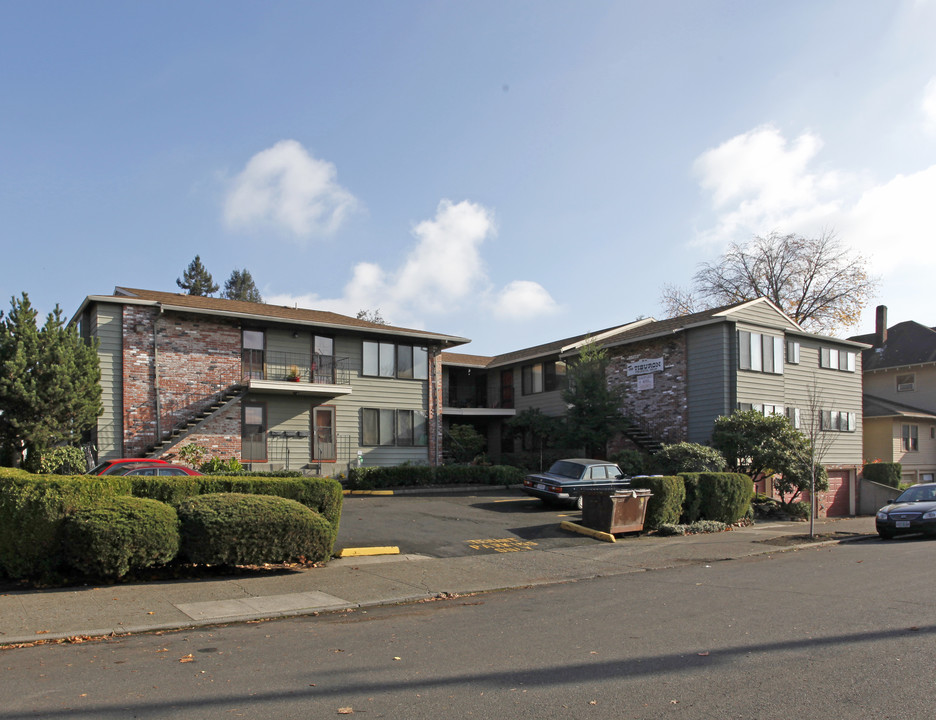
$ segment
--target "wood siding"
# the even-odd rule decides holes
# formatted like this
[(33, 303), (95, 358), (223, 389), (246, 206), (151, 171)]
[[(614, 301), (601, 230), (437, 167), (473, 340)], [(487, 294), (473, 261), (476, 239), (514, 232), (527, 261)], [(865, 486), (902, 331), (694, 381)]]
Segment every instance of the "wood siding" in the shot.
[(123, 395), (122, 372), (123, 368), (122, 349), (122, 306), (115, 304), (96, 304), (90, 309), (90, 336), (98, 340), (98, 356), (101, 373), (102, 402), (103, 410), (97, 421), (97, 449), (99, 462), (121, 457), (123, 453), (122, 440)]
[[(866, 373), (864, 377), (864, 387), (867, 394), (931, 412), (936, 413), (936, 366), (919, 366), (907, 369), (895, 369), (884, 371), (877, 371)], [(914, 390), (897, 391), (897, 375), (903, 376), (911, 373), (914, 377)]]
[(735, 404), (733, 387), (737, 373), (733, 339), (734, 326), (728, 322), (687, 331), (687, 358), (688, 442), (705, 443), (710, 440), (715, 417), (733, 412)]

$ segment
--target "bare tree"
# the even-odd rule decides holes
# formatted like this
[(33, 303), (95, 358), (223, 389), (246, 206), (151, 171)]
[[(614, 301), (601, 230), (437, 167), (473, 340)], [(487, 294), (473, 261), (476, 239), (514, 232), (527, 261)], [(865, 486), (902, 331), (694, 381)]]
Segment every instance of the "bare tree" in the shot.
[(858, 324), (863, 309), (873, 296), (879, 281), (868, 274), (868, 258), (847, 249), (831, 231), (812, 238), (791, 234), (782, 235), (775, 232), (763, 237), (758, 235), (745, 244), (732, 243), (717, 262), (702, 264), (694, 276), (692, 291), (687, 291), (671, 286), (665, 287), (660, 301), (669, 317), (685, 314), (687, 308), (694, 310), (716, 307), (766, 297), (807, 330), (827, 334)]

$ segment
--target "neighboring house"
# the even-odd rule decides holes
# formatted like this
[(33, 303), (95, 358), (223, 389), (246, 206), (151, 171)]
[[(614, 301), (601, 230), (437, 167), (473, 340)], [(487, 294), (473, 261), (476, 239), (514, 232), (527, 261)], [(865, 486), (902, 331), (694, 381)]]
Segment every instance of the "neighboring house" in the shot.
[[(482, 418), (488, 434), (490, 452), (496, 456), (504, 420), (493, 412), (505, 413), (507, 408), (539, 407), (546, 414), (561, 415), (566, 410), (561, 398), (565, 365), (576, 358), (584, 344), (595, 341), (609, 352), (608, 382), (625, 388), (622, 411), (636, 426), (629, 439), (647, 449), (681, 441), (708, 443), (715, 418), (738, 409), (756, 409), (766, 414), (784, 413), (796, 427), (806, 430), (809, 417), (817, 417), (828, 446), (822, 461), (830, 475), (830, 490), (819, 499), (823, 515), (854, 515), (857, 501), (857, 477), (862, 464), (862, 388), (861, 353), (866, 344), (807, 333), (766, 298), (757, 300), (662, 321), (647, 319), (603, 331), (490, 358), (444, 353), (443, 376), (450, 384), (462, 389), (470, 376), (472, 392), (450, 392), (442, 413), (447, 424), (470, 416), (475, 423)], [(451, 404), (466, 398), (477, 407), (475, 414)]]
[(101, 461), (122, 456), (174, 457), (182, 444), (197, 443), (221, 458), (236, 457), (252, 469), (292, 468), (328, 476), (344, 472), (361, 457), (365, 465), (394, 465), (406, 462), (437, 464), (441, 458), (441, 350), (468, 342), (465, 338), (379, 324), (331, 313), (263, 304), (118, 287), (112, 295), (87, 297), (74, 317), (83, 337), (98, 339), (104, 411), (91, 435)]
[(875, 333), (851, 338), (873, 346), (863, 351), (864, 395), (864, 456), (867, 461), (901, 462), (904, 483), (936, 482), (936, 329), (909, 320), (887, 328), (887, 308), (880, 305), (877, 309)]

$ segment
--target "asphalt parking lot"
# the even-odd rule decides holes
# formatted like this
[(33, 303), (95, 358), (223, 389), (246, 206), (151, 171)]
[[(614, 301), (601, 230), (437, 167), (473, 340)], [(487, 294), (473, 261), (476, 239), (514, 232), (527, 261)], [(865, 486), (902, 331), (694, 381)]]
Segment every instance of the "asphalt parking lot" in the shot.
[(594, 541), (558, 528), (562, 520), (581, 521), (581, 512), (570, 507), (550, 506), (517, 490), (495, 489), (469, 492), (350, 496), (345, 497), (336, 550), (348, 548), (397, 546), (403, 554), (414, 553), (440, 558), (489, 553), (576, 546)]

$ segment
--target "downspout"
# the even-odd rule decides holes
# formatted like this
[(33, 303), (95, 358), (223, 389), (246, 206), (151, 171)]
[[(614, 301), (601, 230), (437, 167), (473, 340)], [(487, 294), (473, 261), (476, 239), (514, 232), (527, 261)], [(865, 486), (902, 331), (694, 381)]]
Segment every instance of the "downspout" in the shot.
[(153, 347), (154, 369), (155, 416), (156, 436), (154, 444), (158, 445), (162, 438), (161, 423), (161, 405), (159, 388), (160, 382), (158, 363), (158, 325), (159, 319), (163, 313), (163, 307), (161, 303), (157, 303), (159, 311), (153, 322)]

